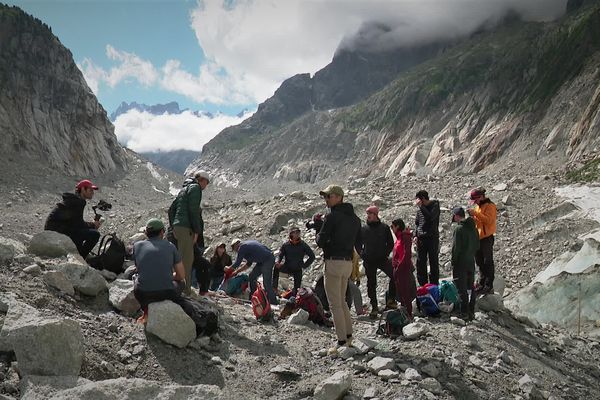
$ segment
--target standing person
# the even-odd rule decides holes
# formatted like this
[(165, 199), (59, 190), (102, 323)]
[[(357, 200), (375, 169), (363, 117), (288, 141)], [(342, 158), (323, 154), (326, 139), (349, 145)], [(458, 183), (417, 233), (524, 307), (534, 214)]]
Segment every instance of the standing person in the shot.
[(350, 203), (344, 202), (344, 193), (341, 187), (335, 185), (331, 185), (319, 193), (325, 200), (326, 204), (330, 209), (330, 213), (325, 216), (322, 228), (316, 238), (317, 245), (323, 250), (324, 260), (324, 286), (333, 317), (337, 338), (337, 346), (329, 350), (334, 355), (338, 347), (351, 345), (353, 329), (350, 311), (345, 299), (348, 282), (352, 272), (352, 258), (354, 249), (361, 250), (361, 238), (360, 234), (361, 226), (360, 219), (355, 215), (353, 207)]
[[(415, 204), (417, 208), (415, 223), (416, 228), (415, 233), (415, 239), (417, 247), (417, 279), (420, 287), (428, 283), (439, 285), (439, 224), (440, 206), (438, 200), (430, 200), (428, 192), (424, 190), (420, 190), (416, 195)], [(430, 271), (428, 276), (427, 267), (427, 261), (429, 258)]]
[(493, 284), (495, 271), (493, 256), (494, 236), (496, 232), (497, 207), (490, 199), (485, 196), (486, 190), (482, 188), (471, 190), (470, 195), (471, 203), (475, 204), (474, 208), (468, 210), (469, 214), (475, 221), (479, 235), (480, 245), (475, 257), (476, 263), (479, 268), (479, 281), (477, 287), (477, 291), (482, 294), (489, 293), (493, 293)]
[(185, 273), (181, 257), (175, 246), (167, 240), (163, 240), (166, 228), (161, 220), (155, 218), (149, 220), (146, 225), (145, 232), (148, 239), (134, 243), (133, 257), (138, 275), (134, 287), (134, 295), (144, 311), (144, 315), (139, 322), (145, 322), (148, 303), (166, 300), (176, 301), (185, 287)]
[(173, 229), (173, 234), (177, 242), (177, 247), (182, 256), (186, 277), (186, 284), (184, 292), (187, 296), (191, 294), (192, 274), (192, 268), (194, 260), (194, 244), (200, 246), (203, 253), (204, 245), (204, 239), (203, 235), (204, 227), (201, 208), (202, 192), (210, 182), (210, 178), (207, 172), (203, 171), (198, 171), (192, 177), (185, 180), (182, 189), (179, 193), (169, 209), (169, 222)]
[(98, 187), (88, 180), (83, 180), (78, 182), (75, 188), (75, 193), (66, 192), (62, 194), (62, 201), (56, 205), (47, 218), (44, 229), (46, 230), (55, 231), (70, 237), (76, 246), (80, 255), (85, 259), (97, 243), (100, 237), (98, 230), (101, 224), (101, 221), (86, 222), (83, 218), (83, 213), (88, 200), (92, 199)]
[[(266, 246), (254, 240), (241, 241), (240, 239), (234, 239), (231, 244), (232, 249), (237, 252), (237, 257), (235, 263), (231, 266), (234, 270), (234, 276), (249, 268), (253, 263), (257, 263), (249, 275), (249, 281), (251, 296), (256, 289), (258, 277), (261, 275), (263, 276), (264, 289), (266, 290), (269, 302), (273, 305), (279, 304), (272, 285), (273, 270), (275, 262), (275, 258), (272, 251)], [(245, 265), (240, 267), (242, 260), (246, 261)]]
[[(289, 233), (289, 240), (282, 245), (278, 254), (273, 272), (273, 287), (276, 293), (278, 292), (279, 272), (293, 275), (294, 285), (292, 295), (295, 296), (297, 291), (302, 284), (303, 269), (309, 268), (316, 258), (314, 253), (308, 244), (301, 239), (301, 232), (299, 227), (292, 227)], [(307, 258), (305, 261), (305, 255)]]
[(379, 312), (377, 294), (377, 275), (378, 269), (384, 272), (389, 278), (388, 290), (386, 298), (386, 308), (396, 308), (396, 289), (394, 284), (392, 266), (389, 256), (393, 249), (394, 245), (394, 240), (392, 234), (388, 225), (382, 222), (379, 217), (379, 210), (377, 206), (372, 205), (366, 209), (367, 219), (367, 224), (361, 228), (361, 235), (363, 246), (361, 254), (367, 278), (367, 290), (371, 305), (371, 310), (370, 317), (376, 319)]
[(413, 272), (414, 268), (412, 261), (412, 243), (411, 239), (412, 235), (410, 229), (407, 228), (403, 220), (399, 218), (393, 221), (391, 227), (396, 237), (396, 241), (394, 245), (392, 261), (394, 281), (396, 288), (396, 292), (400, 300), (401, 304), (406, 310), (410, 318), (413, 319), (412, 306), (412, 302), (416, 297), (416, 284)]
[(475, 267), (475, 255), (479, 248), (479, 236), (473, 218), (465, 218), (465, 210), (461, 207), (455, 207), (452, 212), (452, 222), (458, 223), (453, 232), (452, 254), (451, 259), (453, 270), (453, 279), (457, 287), (460, 299), (460, 317), (471, 321), (474, 317), (476, 296), (473, 290)]
[(224, 271), (226, 267), (232, 264), (232, 260), (230, 255), (226, 251), (226, 243), (220, 243), (215, 249), (214, 253), (210, 260), (211, 269), (210, 274), (211, 279), (210, 290), (215, 292), (219, 287), (223, 281), (225, 272)]

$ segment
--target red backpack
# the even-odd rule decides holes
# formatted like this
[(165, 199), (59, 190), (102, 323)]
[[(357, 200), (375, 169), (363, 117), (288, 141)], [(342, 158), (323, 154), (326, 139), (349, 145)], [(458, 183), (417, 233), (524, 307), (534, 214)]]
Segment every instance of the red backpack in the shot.
[(295, 302), (297, 308), (301, 308), (309, 313), (309, 320), (317, 324), (323, 325), (323, 324), (327, 325), (327, 319), (325, 316), (322, 304), (318, 298), (313, 292), (310, 288), (299, 288), (296, 295)]
[(251, 298), (252, 309), (255, 316), (257, 320), (265, 322), (271, 320), (273, 315), (270, 304), (268, 300), (266, 291), (264, 289), (261, 284), (257, 282), (257, 287)]

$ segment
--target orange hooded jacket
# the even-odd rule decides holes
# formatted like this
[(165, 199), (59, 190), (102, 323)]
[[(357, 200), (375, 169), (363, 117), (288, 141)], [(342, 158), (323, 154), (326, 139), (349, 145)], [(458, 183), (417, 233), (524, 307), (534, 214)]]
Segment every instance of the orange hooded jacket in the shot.
[(480, 204), (475, 206), (471, 215), (474, 218), (479, 235), (480, 240), (481, 239), (494, 235), (496, 232), (496, 227), (497, 209), (495, 204), (489, 199), (484, 199)]

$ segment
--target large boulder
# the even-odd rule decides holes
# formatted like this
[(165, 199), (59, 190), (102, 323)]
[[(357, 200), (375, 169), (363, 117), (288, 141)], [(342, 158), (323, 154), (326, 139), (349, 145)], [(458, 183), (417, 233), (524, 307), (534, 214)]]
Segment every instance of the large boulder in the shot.
[(43, 281), (49, 286), (54, 288), (63, 293), (68, 295), (73, 296), (75, 292), (73, 284), (69, 280), (63, 272), (59, 271), (46, 271), (43, 276)]
[(180, 306), (170, 301), (166, 300), (161, 302), (150, 303), (148, 307), (148, 315), (146, 331), (156, 336), (165, 342), (180, 348), (184, 348), (192, 341), (196, 338), (196, 326), (192, 319), (184, 312)]
[(2, 293), (0, 296), (0, 312), (7, 314), (3, 323), (0, 327), (0, 352), (14, 352), (14, 347), (8, 336), (11, 330), (17, 326), (19, 320), (23, 318), (37, 318), (39, 315), (38, 310), (30, 306), (17, 300), (15, 295), (12, 293)]
[(82, 294), (90, 296), (96, 296), (107, 289), (107, 283), (103, 276), (96, 270), (87, 265), (85, 265), (78, 263), (70, 262), (68, 263), (57, 265), (57, 270), (63, 273), (72, 284), (73, 284), (74, 288)]
[(74, 376), (45, 376), (29, 375), (23, 377), (20, 382), (21, 400), (46, 400), (53, 397), (57, 393), (63, 390), (72, 388), (92, 382), (90, 380)]
[(134, 295), (134, 285), (133, 281), (121, 279), (118, 279), (109, 285), (109, 300), (110, 304), (125, 315), (132, 316), (136, 314), (140, 308), (140, 305)]
[(74, 320), (52, 318), (41, 315), (37, 310), (23, 303), (14, 302), (9, 307), (0, 335), (0, 343), (4, 337), (13, 352), (14, 350), (21, 374), (30, 375), (38, 375), (59, 376), (68, 375), (77, 376), (80, 372), (83, 356), (83, 338), (79, 324)]
[(77, 249), (74, 243), (68, 236), (52, 231), (44, 231), (34, 235), (30, 242), (27, 250), (30, 253), (41, 257), (54, 258), (65, 256), (71, 253), (77, 253)]
[(132, 379), (121, 378), (94, 382), (71, 378), (71, 381), (64, 381), (74, 386), (61, 390), (48, 390), (49, 382), (41, 382), (46, 386), (44, 391), (51, 396), (39, 397), (39, 393), (45, 393), (35, 387), (36, 382), (29, 385), (30, 389), (25, 392), (22, 398), (26, 400), (36, 400), (44, 398), (50, 400), (103, 400), (107, 399), (116, 400), (147, 399), (175, 400), (198, 399), (212, 400), (221, 398), (221, 391), (217, 386), (211, 385), (184, 386), (176, 384), (168, 384), (136, 378)]
[(480, 310), (489, 312), (494, 311), (500, 311), (504, 309), (503, 299), (500, 295), (496, 294), (487, 294), (477, 299), (476, 303), (476, 307)]
[(352, 374), (347, 371), (337, 371), (335, 374), (318, 384), (314, 393), (314, 398), (318, 400), (336, 400), (342, 398), (347, 393), (351, 386), (352, 380)]
[(413, 322), (403, 327), (402, 331), (405, 338), (409, 340), (413, 340), (418, 338), (426, 334), (429, 330), (428, 326), (424, 323), (420, 322)]

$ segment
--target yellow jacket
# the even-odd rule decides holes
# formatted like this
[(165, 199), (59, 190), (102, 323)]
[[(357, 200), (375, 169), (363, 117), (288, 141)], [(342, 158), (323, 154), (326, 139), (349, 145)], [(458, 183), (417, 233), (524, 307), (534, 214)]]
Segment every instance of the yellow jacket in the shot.
[(482, 239), (493, 235), (496, 233), (496, 229), (497, 209), (495, 204), (488, 199), (485, 199), (480, 205), (476, 205), (471, 215), (474, 218), (479, 235), (479, 238)]
[(357, 282), (358, 281), (360, 277), (360, 273), (359, 262), (360, 258), (356, 250), (354, 250), (353, 253), (352, 261), (353, 267), (352, 272), (350, 278), (353, 282)]

